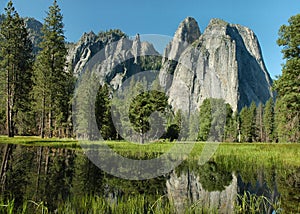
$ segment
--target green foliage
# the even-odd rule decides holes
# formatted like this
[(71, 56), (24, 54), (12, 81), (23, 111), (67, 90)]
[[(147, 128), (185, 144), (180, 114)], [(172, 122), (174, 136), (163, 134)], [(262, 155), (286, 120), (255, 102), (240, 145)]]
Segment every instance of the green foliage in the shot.
[[(197, 110), (190, 113), (188, 122), (187, 119), (183, 121), (183, 128), (187, 129), (188, 130), (184, 130), (184, 139), (186, 139), (190, 141), (193, 141), (198, 140), (199, 136), (200, 127), (199, 118), (199, 111)], [(184, 113), (183, 115), (184, 117), (182, 118), (186, 118), (187, 117)]]
[[(225, 133), (224, 140), (227, 142), (236, 142), (238, 141), (239, 129), (238, 131), (239, 121), (239, 114), (237, 112), (233, 113), (231, 107), (230, 110), (227, 111), (227, 117)], [(230, 115), (230, 111), (231, 109), (231, 114)]]
[(135, 131), (140, 134), (141, 139), (141, 143), (144, 143), (144, 133), (145, 133), (151, 129), (149, 128), (158, 129), (153, 131), (156, 132), (160, 131), (162, 125), (161, 122), (163, 121), (158, 121), (160, 117), (159, 115), (154, 116), (155, 118), (154, 119), (156, 123), (155, 125), (151, 127), (151, 123), (155, 122), (149, 120), (151, 115), (155, 114), (155, 112), (160, 113), (164, 113), (168, 105), (167, 98), (165, 94), (165, 93), (159, 91), (153, 90), (148, 92), (144, 92), (140, 94), (133, 99), (129, 109), (129, 118), (132, 124)]
[(274, 103), (273, 98), (270, 98), (266, 103), (264, 109), (263, 119), (265, 134), (266, 140), (267, 142), (271, 142), (273, 140), (274, 134)]
[(105, 84), (99, 88), (96, 98), (95, 105), (95, 111), (96, 121), (102, 137), (105, 140), (109, 140), (107, 139), (113, 140), (117, 139), (117, 133), (114, 125), (112, 120), (111, 109), (111, 104), (110, 91), (107, 85), (108, 84)]
[(255, 102), (252, 102), (250, 107), (249, 108), (246, 106), (243, 108), (242, 109), (240, 113), (241, 125), (241, 136), (242, 136), (241, 140), (245, 142), (251, 142), (255, 141), (255, 120), (256, 110), (256, 106)]
[(300, 52), (299, 46), (300, 40), (300, 36), (299, 34), (300, 30), (299, 25), (300, 27), (300, 13), (296, 15), (291, 17), (288, 21), (289, 25), (282, 25), (280, 28), (279, 33), (279, 37), (277, 41), (278, 46), (283, 46), (282, 54), (283, 52), (283, 58), (286, 59), (299, 58)]
[[(53, 131), (57, 131), (56, 135), (60, 135), (63, 131), (63, 123), (65, 123), (69, 117), (70, 109), (70, 96), (72, 87), (69, 85), (73, 83), (72, 78), (72, 72), (65, 72), (67, 50), (65, 46), (65, 40), (63, 28), (63, 17), (56, 0), (54, 0), (53, 5), (49, 7), (49, 11), (45, 20), (42, 30), (43, 36), (40, 45), (41, 50), (37, 55), (34, 68), (34, 75), (33, 79), (34, 83), (33, 93), (35, 101), (35, 109), (39, 119), (41, 134), (43, 138), (46, 131), (49, 138), (53, 136)], [(48, 123), (47, 129), (45, 131), (45, 124)]]
[(199, 122), (200, 120), (200, 125), (198, 137), (198, 140), (203, 141), (219, 141), (219, 142), (224, 140), (225, 132), (225, 128), (229, 123), (232, 116), (232, 110), (229, 104), (225, 104), (224, 99), (209, 98), (205, 99), (200, 107), (200, 117)]
[(205, 99), (200, 107), (200, 111), (199, 116), (200, 116), (199, 123), (200, 121), (200, 126), (198, 138), (199, 141), (205, 141), (208, 139), (210, 132), (212, 118), (211, 114), (212, 110), (211, 107), (211, 103), (210, 99)]
[(102, 31), (98, 33), (99, 38), (103, 39), (101, 40), (109, 38), (118, 37), (118, 40), (123, 37), (126, 37), (127, 39), (128, 35), (127, 35), (119, 29), (111, 29), (107, 31)]
[[(28, 33), (23, 20), (19, 15), (13, 6), (13, 2), (9, 1), (5, 10), (5, 14), (3, 15), (3, 19), (0, 26), (0, 45), (1, 49), (0, 56), (1, 60), (0, 65), (1, 65), (0, 72), (0, 84), (1, 82), (0, 95), (3, 95), (1, 102), (5, 101), (6, 121), (6, 129), (8, 136), (13, 137), (18, 131), (18, 129), (24, 129), (24, 126), (20, 127), (22, 123), (26, 123), (30, 109), (30, 96), (28, 96), (32, 86), (31, 78), (32, 72), (31, 70), (33, 57), (32, 54), (32, 44), (28, 37)], [(2, 111), (4, 106), (1, 105), (0, 107)]]
[(254, 138), (255, 142), (264, 142), (265, 140), (265, 136), (263, 120), (263, 106), (260, 102), (256, 109), (255, 118), (255, 133)]
[[(280, 123), (283, 122), (283, 118), (285, 118), (285, 124), (277, 124), (277, 132), (281, 135), (280, 133), (287, 132), (286, 139), (287, 141), (298, 142), (300, 141), (300, 74), (300, 14), (298, 14), (289, 18), (289, 25), (281, 25), (279, 32), (279, 37), (277, 41), (277, 45), (282, 46), (283, 59), (287, 60), (283, 66), (282, 71), (282, 76), (280, 76), (278, 80), (275, 81), (274, 88), (278, 94), (280, 104), (277, 105), (277, 109), (276, 114), (281, 114), (276, 116), (278, 118), (282, 118)], [(280, 106), (281, 110), (278, 109)]]
[(290, 124), (286, 115), (287, 108), (283, 100), (279, 98), (277, 98), (275, 105), (275, 120), (274, 118), (275, 131), (276, 139), (280, 142), (287, 142), (289, 141), (289, 137), (292, 133), (290, 132), (293, 131), (289, 128), (288, 130), (287, 124)]
[(161, 65), (162, 57), (160, 56), (139, 56), (137, 60), (138, 61), (140, 66), (141, 66), (141, 71), (144, 71), (157, 70), (157, 71), (161, 69)]
[[(99, 87), (96, 76), (87, 69), (82, 75), (79, 80), (74, 99), (74, 108), (77, 110), (73, 114), (73, 121), (76, 126), (74, 127), (77, 138), (94, 140), (99, 138), (99, 130), (97, 126), (97, 122), (93, 119), (99, 117), (99, 107), (95, 108), (95, 104), (99, 105), (99, 98), (96, 104), (95, 100), (98, 91), (94, 89), (96, 89)], [(98, 112), (95, 115), (95, 109)]]

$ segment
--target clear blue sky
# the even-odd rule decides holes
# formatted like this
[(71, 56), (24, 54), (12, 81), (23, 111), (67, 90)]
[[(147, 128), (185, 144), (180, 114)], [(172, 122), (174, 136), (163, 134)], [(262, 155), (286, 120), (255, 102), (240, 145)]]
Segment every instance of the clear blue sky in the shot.
[[(205, 1), (201, 0), (189, 0), (185, 1), (181, 0), (121, 0), (57, 0), (64, 16), (65, 32), (68, 41), (77, 41), (84, 32), (88, 32), (92, 30), (96, 33), (100, 31), (116, 28), (120, 29), (130, 36), (137, 33), (144, 34), (160, 34), (172, 36), (176, 30), (179, 24), (185, 17), (190, 16), (194, 17), (199, 24), (202, 33), (211, 18), (220, 18), (231, 23), (240, 24), (251, 28), (257, 35), (261, 45), (266, 65), (272, 77), (281, 74), (281, 70), (282, 56), (279, 48), (276, 43), (279, 28), (282, 24), (286, 24), (289, 17), (300, 12), (300, 0), (209, 0)], [(49, 6), (52, 4), (53, 0), (13, 0), (15, 7), (21, 16), (33, 17), (40, 21), (44, 19)], [(1, 13), (9, 0), (0, 0)]]

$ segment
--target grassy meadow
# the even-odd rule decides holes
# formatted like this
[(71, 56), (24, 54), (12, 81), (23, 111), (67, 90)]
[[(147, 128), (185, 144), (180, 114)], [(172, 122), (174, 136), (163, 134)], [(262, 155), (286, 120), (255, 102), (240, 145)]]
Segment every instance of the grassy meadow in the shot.
[[(212, 158), (215, 159), (220, 159), (227, 157), (235, 158), (241, 162), (254, 162), (266, 164), (267, 163), (282, 163), (283, 165), (300, 166), (300, 144), (290, 143), (220, 143), (215, 153)], [(115, 151), (125, 156), (135, 155), (138, 153), (147, 155), (152, 153), (158, 155), (168, 151), (174, 144), (174, 142), (156, 142), (142, 145), (123, 141), (105, 141), (104, 143), (106, 144)], [(14, 144), (26, 146), (44, 146), (65, 148), (74, 149), (80, 149), (81, 147), (79, 141), (72, 139), (57, 139), (59, 138), (43, 139), (37, 137), (27, 136), (29, 137), (18, 136), (13, 138), (9, 138), (5, 136), (0, 136), (0, 143), (5, 144)], [(203, 149), (206, 143), (200, 142), (195, 142), (193, 149), (188, 158), (188, 160), (198, 160)], [(190, 142), (179, 142), (182, 143), (192, 143)], [(96, 144), (98, 142), (91, 142)]]

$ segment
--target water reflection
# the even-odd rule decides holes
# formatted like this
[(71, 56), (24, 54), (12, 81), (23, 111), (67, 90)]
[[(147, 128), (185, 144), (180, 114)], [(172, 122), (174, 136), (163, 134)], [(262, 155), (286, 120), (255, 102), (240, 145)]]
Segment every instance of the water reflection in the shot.
[(169, 199), (174, 203), (176, 210), (180, 213), (186, 212), (186, 207), (190, 207), (200, 203), (202, 209), (213, 211), (218, 211), (218, 213), (229, 213), (238, 212), (238, 206), (247, 206), (249, 207), (257, 205), (260, 213), (271, 213), (277, 208), (273, 206), (278, 203), (280, 194), (279, 194), (275, 180), (276, 173), (271, 174), (271, 183), (266, 181), (265, 174), (263, 168), (253, 172), (253, 177), (257, 177), (254, 182), (243, 179), (241, 172), (233, 172), (227, 171), (215, 162), (211, 161), (201, 166), (197, 165), (196, 161), (193, 165), (191, 162), (183, 164), (180, 168), (172, 172), (166, 184)]
[(232, 213), (234, 210), (234, 204), (237, 197), (237, 178), (234, 173), (225, 170), (219, 167), (216, 163), (211, 161), (202, 166), (198, 166), (196, 161), (192, 166), (190, 162), (184, 164), (179, 168), (171, 173), (170, 177), (167, 181), (168, 198), (173, 201), (177, 211), (180, 213), (184, 212), (186, 208), (195, 204), (199, 204), (203, 207), (219, 210), (223, 213)]
[[(58, 206), (71, 199), (78, 200), (87, 196), (100, 197), (112, 204), (118, 205), (121, 199), (126, 201), (133, 196), (143, 196), (148, 207), (156, 204), (158, 199), (165, 198), (165, 203), (174, 204), (172, 212), (181, 213), (188, 211), (192, 213), (198, 213), (197, 209), (201, 208), (202, 212), (209, 212), (209, 210), (216, 210), (220, 213), (232, 213), (238, 211), (239, 205), (244, 205), (252, 200), (254, 196), (261, 197), (268, 202), (260, 205), (260, 213), (271, 213), (280, 199), (282, 207), (288, 211), (298, 211), (297, 198), (289, 196), (299, 194), (299, 183), (300, 177), (299, 168), (290, 171), (290, 179), (286, 179), (285, 174), (275, 167), (263, 168), (249, 167), (245, 170), (240, 170), (221, 162), (210, 161), (201, 166), (195, 161), (184, 162), (172, 172), (154, 179), (138, 181), (131, 181), (118, 178), (105, 173), (98, 168), (87, 158), (83, 155), (81, 151), (62, 148), (38, 147), (24, 147), (13, 145), (1, 145), (0, 154), (2, 158), (0, 179), (1, 201), (14, 198), (15, 206), (22, 206), (23, 202), (27, 200), (38, 202), (43, 201), (50, 211), (56, 211)], [(144, 207), (144, 212), (148, 211)]]

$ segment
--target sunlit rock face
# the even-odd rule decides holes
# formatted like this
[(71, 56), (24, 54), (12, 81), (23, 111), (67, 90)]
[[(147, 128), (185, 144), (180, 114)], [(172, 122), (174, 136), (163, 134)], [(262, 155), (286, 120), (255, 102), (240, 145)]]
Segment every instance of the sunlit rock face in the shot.
[(104, 37), (100, 37), (91, 32), (83, 35), (79, 42), (69, 48), (69, 52), (67, 60), (73, 69), (74, 75), (79, 76), (85, 68), (97, 74), (100, 84), (107, 83), (115, 89), (119, 88), (124, 80), (134, 74), (141, 72), (139, 57), (150, 55), (158, 56), (159, 54), (155, 49), (151, 43), (139, 41), (141, 40), (138, 34), (134, 39), (130, 39), (125, 36), (120, 37), (118, 34), (114, 34)]
[[(170, 69), (170, 61), (164, 61), (163, 66), (162, 73), (168, 71), (173, 74), (172, 83), (169, 90), (169, 100), (172, 106), (176, 109), (181, 109), (188, 112), (198, 109), (203, 100), (208, 97), (221, 98), (231, 105), (234, 110), (241, 109), (244, 105), (249, 105), (252, 101), (264, 103), (273, 95), (271, 89), (272, 80), (264, 64), (259, 43), (254, 33), (249, 29), (240, 25), (230, 24), (222, 20), (216, 19), (212, 19), (202, 35), (201, 36), (197, 26), (193, 19), (186, 19), (183, 23), (189, 26), (195, 26), (196, 30), (187, 30), (184, 37), (178, 35), (182, 30), (181, 24), (175, 35), (173, 40), (166, 49), (166, 56), (175, 61), (173, 64), (173, 69)], [(175, 49), (181, 54), (175, 54), (172, 48), (178, 46), (182, 47)], [(161, 82), (164, 83), (164, 75), (161, 75)], [(195, 36), (188, 36), (189, 32)], [(191, 24), (186, 24), (190, 20)], [(181, 40), (186, 39), (186, 42)]]
[(165, 88), (169, 88), (171, 86), (173, 78), (172, 74), (173, 75), (179, 59), (183, 52), (195, 41), (199, 38), (201, 34), (200, 29), (196, 20), (192, 17), (188, 17), (182, 21), (179, 25), (177, 31), (176, 31), (172, 40), (166, 47), (163, 55), (164, 57), (162, 60), (162, 67), (159, 76), (160, 80), (160, 84)]

